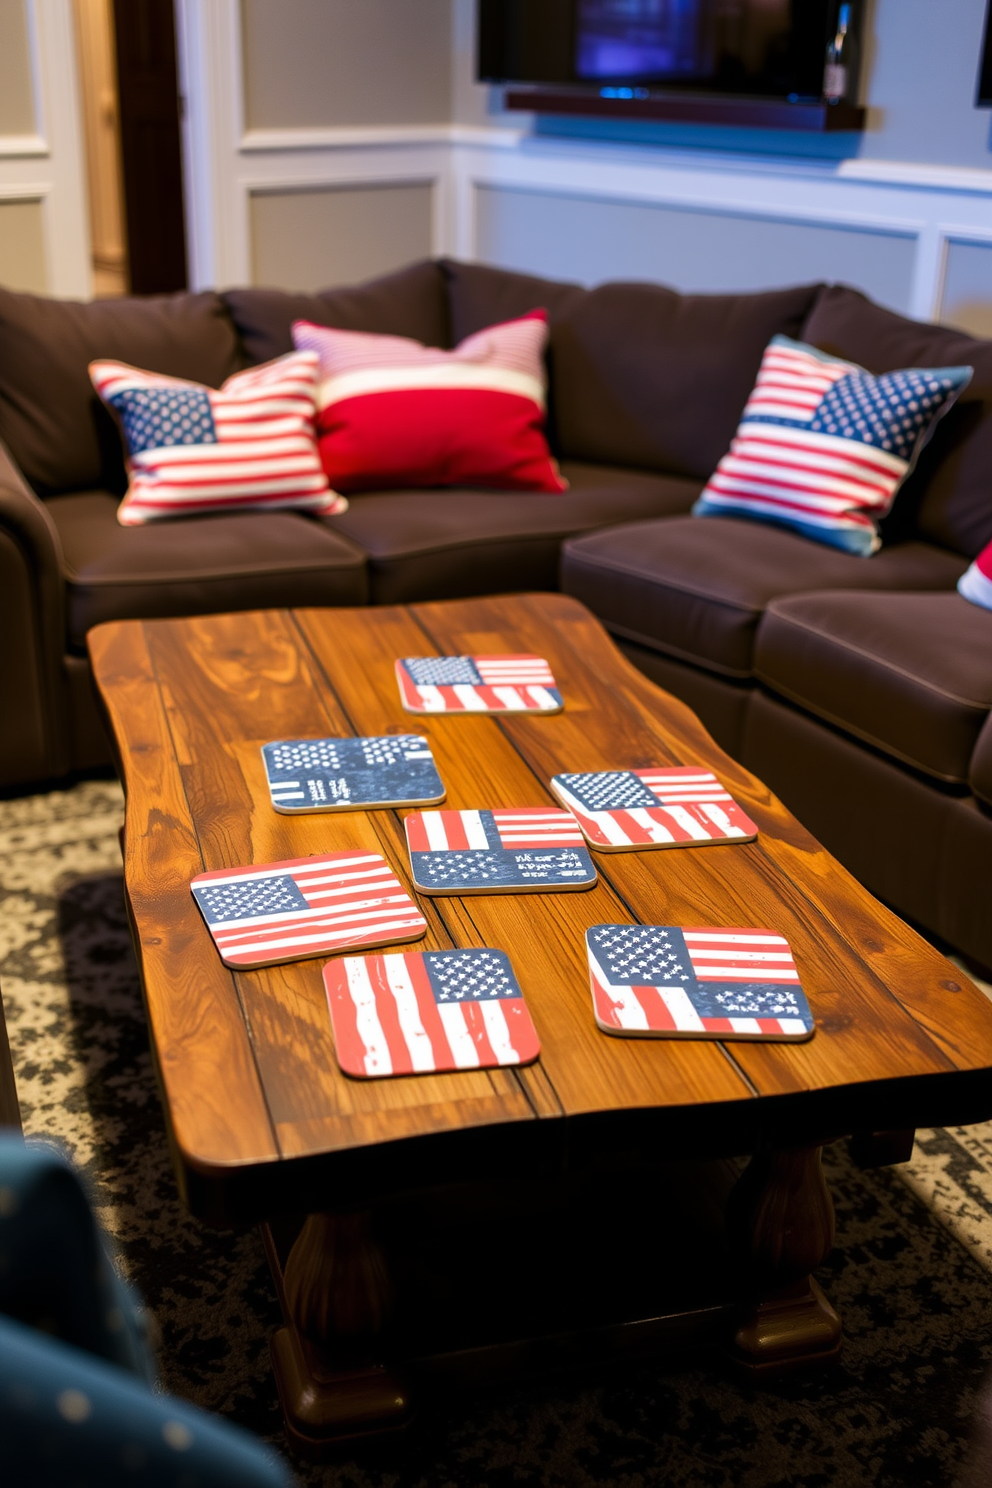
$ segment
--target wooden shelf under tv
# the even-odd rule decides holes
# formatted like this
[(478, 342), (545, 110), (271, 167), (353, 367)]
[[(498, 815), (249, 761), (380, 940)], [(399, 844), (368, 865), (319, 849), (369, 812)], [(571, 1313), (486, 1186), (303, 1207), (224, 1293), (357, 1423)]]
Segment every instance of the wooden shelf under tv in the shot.
[(819, 133), (860, 131), (864, 128), (866, 111), (863, 107), (843, 103), (832, 105), (821, 102), (791, 102), (775, 99), (709, 95), (656, 94), (644, 98), (604, 97), (597, 91), (546, 87), (509, 87), (505, 95), (506, 109), (548, 114), (630, 119), (679, 121), (688, 123), (738, 125)]

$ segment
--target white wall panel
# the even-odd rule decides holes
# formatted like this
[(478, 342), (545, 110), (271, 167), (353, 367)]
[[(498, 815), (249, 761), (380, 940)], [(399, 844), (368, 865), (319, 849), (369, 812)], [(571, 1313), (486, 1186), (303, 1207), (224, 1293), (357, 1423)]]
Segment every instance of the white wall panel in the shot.
[(777, 218), (684, 209), (653, 204), (488, 187), (477, 189), (476, 253), (485, 261), (516, 270), (591, 284), (615, 277), (659, 281), (689, 292), (756, 290), (809, 281), (829, 280), (850, 282), (890, 307), (906, 311), (910, 302), (916, 249), (915, 235), (865, 230)]
[(289, 289), (312, 290), (366, 279), (430, 255), (432, 246), (432, 189), (428, 182), (251, 193), (252, 283)]
[(950, 239), (947, 245), (944, 285), (940, 317), (941, 321), (964, 329), (975, 335), (992, 338), (992, 234), (987, 242)]
[(42, 203), (35, 201), (0, 201), (0, 284), (13, 290), (45, 293), (49, 287), (46, 275)]

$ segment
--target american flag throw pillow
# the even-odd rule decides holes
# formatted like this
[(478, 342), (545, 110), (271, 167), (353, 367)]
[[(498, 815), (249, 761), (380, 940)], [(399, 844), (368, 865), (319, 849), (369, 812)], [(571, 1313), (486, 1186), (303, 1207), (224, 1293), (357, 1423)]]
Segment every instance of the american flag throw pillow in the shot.
[(332, 329), (301, 321), (293, 325), (294, 345), (319, 354), (318, 435), (323, 466), (334, 489), (348, 491), (463, 485), (561, 494), (566, 488), (543, 435), (546, 395), (543, 351), (549, 335), (543, 310), (471, 335), (449, 352), (406, 338)]
[(905, 369), (876, 376), (857, 366), (780, 335), (770, 342), (733, 443), (693, 508), (694, 514), (744, 516), (786, 525), (815, 540), (860, 555), (872, 554), (880, 545), (877, 522), (888, 510), (937, 422), (972, 378), (971, 367)]
[(978, 556), (958, 582), (958, 590), (962, 596), (977, 605), (992, 610), (992, 542)]
[(314, 354), (296, 352), (230, 377), (218, 391), (196, 383), (147, 372), (115, 361), (92, 361), (89, 373), (99, 396), (115, 412), (126, 444), (129, 488), (117, 514), (121, 525), (138, 525), (164, 518), (230, 511), (297, 509), (327, 516), (347, 509), (347, 500), (331, 490), (321, 465), (314, 432), (317, 359)]

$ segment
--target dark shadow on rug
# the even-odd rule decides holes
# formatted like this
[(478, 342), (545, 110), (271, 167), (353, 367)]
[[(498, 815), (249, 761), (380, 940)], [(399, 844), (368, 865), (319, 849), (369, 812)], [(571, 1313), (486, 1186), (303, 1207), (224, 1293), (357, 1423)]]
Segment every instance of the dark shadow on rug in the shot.
[[(976, 1390), (992, 1361), (992, 1278), (889, 1170), (857, 1171), (840, 1145), (827, 1152), (826, 1165), (837, 1208), (837, 1247), (819, 1279), (843, 1317), (847, 1344), (839, 1367), (754, 1390), (727, 1377), (715, 1359), (564, 1378), (496, 1396), (467, 1395), (425, 1415), (408, 1436), (384, 1448), (352, 1453), (325, 1469), (299, 1465), (301, 1482), (396, 1488), (534, 1485), (699, 1488), (776, 1488), (780, 1485), (948, 1485), (960, 1467)], [(70, 1026), (64, 1030), (64, 1075), (77, 1065), (96, 1140), (85, 1170), (126, 1274), (139, 1286), (161, 1325), (164, 1387), (280, 1442), (280, 1419), (268, 1362), (267, 1339), (280, 1320), (258, 1236), (211, 1232), (186, 1215), (178, 1202), (148, 1046), (144, 1014), (118, 874), (77, 878), (54, 906), (69, 992)], [(33, 1068), (29, 1049), (19, 1071), (27, 1130), (32, 1131), (32, 1113), (56, 1096), (60, 1070)]]

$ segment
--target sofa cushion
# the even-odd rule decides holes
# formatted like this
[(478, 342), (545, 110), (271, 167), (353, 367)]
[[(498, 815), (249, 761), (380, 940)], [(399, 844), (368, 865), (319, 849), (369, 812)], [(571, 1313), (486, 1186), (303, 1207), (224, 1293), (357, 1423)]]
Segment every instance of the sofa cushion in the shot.
[(324, 515), (345, 509), (346, 499), (329, 489), (314, 434), (318, 367), (316, 354), (299, 352), (233, 375), (217, 391), (195, 382), (163, 377), (116, 361), (96, 361), (90, 364), (90, 375), (101, 398), (117, 414), (128, 455), (129, 489), (118, 511), (118, 522), (127, 527), (153, 521), (240, 510), (269, 511), (294, 509)]
[(986, 806), (992, 808), (992, 717), (986, 720), (974, 749), (970, 765), (969, 782), (974, 793)]
[(445, 262), (450, 288), (453, 333), (457, 339), (495, 320), (509, 318), (541, 304), (548, 310), (551, 332), (549, 358), (555, 435), (562, 458), (654, 469), (706, 481), (727, 450), (758, 371), (764, 350), (775, 333), (796, 336), (819, 291), (815, 284), (755, 294), (684, 295), (658, 284), (612, 282), (588, 291), (476, 265)]
[(971, 379), (971, 367), (904, 369), (877, 377), (852, 362), (830, 357), (805, 343), (776, 335), (766, 350), (756, 382), (728, 453), (722, 458), (694, 509), (695, 516), (734, 514), (788, 526), (811, 539), (853, 553), (869, 556), (881, 545), (878, 528), (936, 424)]
[(489, 327), (448, 350), (425, 346), (412, 338), (379, 335), (293, 322), (294, 345), (318, 356), (317, 433), (322, 466), (336, 492), (462, 485), (560, 494), (565, 488), (544, 436), (546, 381), (543, 354), (549, 332), (543, 310)]
[(99, 487), (123, 493), (126, 483), (120, 438), (112, 418), (100, 402), (89, 379), (88, 364), (96, 358), (117, 359), (158, 372), (216, 387), (243, 365), (234, 330), (220, 297), (212, 292), (93, 301), (86, 304), (0, 290), (0, 437), (39, 496), (82, 488)]
[(562, 588), (586, 604), (618, 635), (728, 676), (743, 678), (752, 675), (753, 642), (758, 623), (767, 605), (775, 598), (819, 589), (902, 590), (951, 590), (966, 565), (960, 557), (919, 541), (887, 547), (869, 560), (813, 543), (783, 528), (726, 517), (703, 521), (690, 517), (674, 517), (661, 521), (637, 523), (570, 540), (563, 549)]
[(563, 496), (455, 489), (357, 494), (351, 497), (348, 513), (324, 521), (334, 532), (343, 534), (369, 555), (371, 595), (375, 603), (399, 603), (500, 592), (557, 588), (560, 545), (564, 536), (611, 524), (688, 510), (699, 491), (698, 483), (644, 472), (570, 463), (561, 468), (571, 487)]
[(267, 361), (293, 349), (291, 329), (294, 320), (305, 320), (324, 326), (409, 337), (429, 345), (447, 347), (451, 342), (445, 278), (438, 264), (428, 259), (359, 285), (326, 289), (313, 294), (256, 288), (238, 288), (225, 291), (221, 297), (229, 311), (251, 363)]
[(108, 492), (93, 491), (55, 497), (47, 504), (59, 534), (64, 558), (70, 647), (83, 652), (88, 628), (108, 620), (178, 616), (293, 605), (356, 605), (368, 602), (364, 554), (319, 521), (291, 513), (251, 513), (208, 516), (133, 528), (120, 527), (116, 517), (117, 499)]
[(976, 740), (992, 705), (992, 616), (965, 604), (957, 593), (907, 593), (819, 592), (772, 601), (758, 627), (753, 672), (767, 687), (899, 760), (944, 782), (965, 785)]
[(949, 328), (918, 322), (877, 306), (859, 292), (841, 285), (825, 288), (803, 328), (802, 339), (829, 353), (858, 362), (872, 372), (881, 373), (904, 367), (971, 365), (973, 378), (935, 432), (900, 494), (893, 513), (883, 526), (883, 539), (914, 534), (973, 559), (992, 538), (992, 343)]

